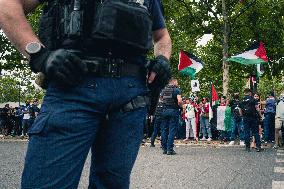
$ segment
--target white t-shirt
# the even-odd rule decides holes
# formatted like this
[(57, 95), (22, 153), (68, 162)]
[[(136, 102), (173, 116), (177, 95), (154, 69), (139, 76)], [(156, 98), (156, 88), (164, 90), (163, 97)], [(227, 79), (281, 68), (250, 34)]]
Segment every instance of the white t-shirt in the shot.
[(187, 104), (186, 107), (186, 113), (185, 114), (186, 118), (195, 118), (195, 113), (194, 109), (195, 109), (193, 105), (191, 104)]
[(28, 108), (26, 106), (23, 111), (26, 112), (24, 111), (28, 112), (23, 114), (23, 119), (30, 119), (30, 115), (28, 111)]

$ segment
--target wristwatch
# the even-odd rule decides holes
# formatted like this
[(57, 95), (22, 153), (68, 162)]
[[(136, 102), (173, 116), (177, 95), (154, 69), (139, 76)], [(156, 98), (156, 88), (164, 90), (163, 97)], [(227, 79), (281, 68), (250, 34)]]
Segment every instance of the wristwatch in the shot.
[(32, 56), (38, 53), (42, 50), (43, 46), (38, 42), (31, 42), (27, 44), (25, 48), (25, 51), (31, 56)]
[(31, 42), (27, 44), (25, 48), (26, 53), (30, 56), (29, 64), (32, 71), (34, 71), (36, 73), (42, 70), (42, 68), (41, 70), (42, 65), (35, 63), (38, 61), (35, 61), (39, 55), (43, 53), (44, 50), (46, 50), (41, 43), (37, 42)]

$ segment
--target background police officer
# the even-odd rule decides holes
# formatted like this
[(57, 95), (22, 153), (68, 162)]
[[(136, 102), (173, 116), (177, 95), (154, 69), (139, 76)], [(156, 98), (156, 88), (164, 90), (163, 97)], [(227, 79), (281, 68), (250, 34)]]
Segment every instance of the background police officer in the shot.
[(256, 117), (256, 113), (258, 113), (261, 117), (261, 114), (259, 110), (257, 101), (252, 97), (252, 93), (250, 89), (246, 88), (244, 91), (244, 95), (245, 95), (241, 103), (240, 102), (241, 113), (243, 117), (244, 130), (245, 138), (246, 151), (250, 151), (250, 132), (252, 132), (252, 135), (255, 137), (257, 152), (260, 152), (261, 150), (261, 145), (259, 133), (258, 125)]
[(172, 155), (176, 154), (177, 153), (173, 150), (174, 144), (174, 139), (179, 121), (180, 112), (179, 110), (182, 105), (183, 101), (182, 103), (181, 91), (178, 87), (178, 83), (177, 79), (171, 79), (168, 85), (162, 90), (161, 95), (163, 100), (164, 110), (161, 115), (162, 122), (161, 125), (161, 133), (162, 141), (161, 143), (163, 151), (163, 154)]
[(163, 101), (162, 97), (159, 97), (159, 101), (156, 108), (154, 116), (151, 116), (151, 121), (153, 125), (154, 129), (153, 128), (153, 132), (151, 136), (151, 143), (150, 147), (155, 147), (155, 144), (154, 143), (159, 131), (161, 130), (160, 126), (162, 122), (161, 115), (164, 109)]
[[(29, 131), (30, 138), (25, 161), (25, 165), (22, 177), (22, 188), (77, 188), (83, 167), (90, 148), (92, 152), (89, 188), (129, 188), (130, 174), (137, 155), (143, 133), (143, 121), (146, 114), (146, 95), (148, 91), (146, 85), (153, 91), (158, 88), (164, 87), (169, 78), (169, 60), (171, 53), (171, 42), (162, 13), (160, 0), (130, 1), (114, 1), (110, 0), (98, 1), (88, 0), (84, 1), (78, 0), (63, 1), (59, 0), (0, 0), (0, 26), (10, 40), (22, 54), (29, 58), (29, 64), (33, 72), (44, 73), (47, 90), (40, 113)], [(35, 9), (41, 3), (46, 3), (41, 18), (38, 38), (27, 21), (25, 15)], [(156, 58), (147, 65), (148, 71), (148, 80), (145, 82), (146, 70), (146, 55), (154, 41), (154, 54)]]

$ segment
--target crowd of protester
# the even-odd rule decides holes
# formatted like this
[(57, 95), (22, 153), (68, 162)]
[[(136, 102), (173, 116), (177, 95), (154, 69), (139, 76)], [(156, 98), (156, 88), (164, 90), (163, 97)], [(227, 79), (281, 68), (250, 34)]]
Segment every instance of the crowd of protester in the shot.
[[(230, 97), (222, 96), (217, 104), (210, 104), (209, 99), (205, 97), (201, 98), (194, 94), (188, 97), (183, 97), (183, 105), (180, 109), (180, 117), (175, 136), (175, 139), (181, 139), (186, 142), (189, 141), (206, 141), (219, 140), (223, 142), (228, 142), (228, 145), (234, 145), (238, 144), (245, 147), (245, 140), (246, 134), (244, 126), (245, 117), (240, 110), (241, 103), (243, 100), (238, 93), (234, 93), (230, 99)], [(284, 136), (284, 92), (277, 98), (275, 97), (273, 92), (270, 92), (263, 100), (258, 93), (251, 95), (254, 99), (258, 107), (259, 112), (256, 111), (251, 117), (254, 119), (257, 126), (257, 131), (251, 131), (250, 136), (252, 143), (252, 147), (257, 147), (258, 139), (263, 144), (271, 143), (276, 148), (284, 144), (283, 138), (279, 141), (279, 136)], [(0, 108), (0, 135), (5, 136), (27, 136), (28, 129), (32, 125), (40, 110), (38, 106), (39, 100), (35, 99), (18, 107), (12, 107), (7, 104), (2, 108)], [(163, 105), (163, 99), (160, 98), (154, 115), (151, 115), (147, 121), (145, 129), (145, 138), (151, 138), (151, 146), (154, 147), (156, 137), (161, 134), (160, 127), (162, 120), (160, 115), (164, 108)], [(224, 119), (227, 120), (228, 129), (222, 130), (218, 130), (217, 123), (217, 108), (223, 106), (229, 107), (230, 113), (230, 117)], [(210, 116), (210, 110), (212, 115)]]
[(33, 123), (38, 114), (40, 110), (38, 106), (39, 104), (38, 100), (34, 98), (34, 100), (29, 101), (24, 105), (23, 105), (16, 107), (12, 107), (8, 104), (7, 104), (2, 108), (0, 108), (0, 135), (3, 136), (20, 136), (27, 137), (27, 134), (28, 130)]
[[(259, 94), (253, 94), (248, 90), (246, 95), (253, 97), (257, 111), (250, 111), (248, 113), (253, 112), (253, 114), (248, 116), (243, 115), (241, 108), (244, 112), (245, 107), (240, 107), (245, 98), (241, 98), (239, 93), (234, 93), (231, 98), (224, 96), (221, 97), (219, 103), (214, 105), (210, 104), (210, 100), (207, 98), (200, 98), (196, 95), (192, 95), (189, 97), (183, 97), (183, 106), (180, 110), (180, 120), (176, 132), (175, 139), (183, 139), (183, 141), (206, 141), (219, 140), (222, 142), (228, 142), (228, 145), (234, 145), (238, 144), (242, 146), (246, 146), (246, 140), (250, 140), (250, 146), (257, 149), (260, 148), (260, 144), (265, 145), (269, 143), (276, 148), (284, 144), (283, 136), (281, 142), (279, 139), (279, 135), (284, 136), (284, 92), (277, 99), (274, 95), (274, 92), (270, 92), (267, 97), (261, 98)], [(149, 117), (149, 120), (145, 130), (145, 136), (151, 138), (151, 146), (155, 147), (155, 139), (159, 133), (160, 125), (162, 121), (159, 116), (163, 110), (163, 106), (162, 99), (160, 99), (155, 114)], [(230, 116), (226, 117), (225, 120), (227, 129), (223, 130), (218, 130), (217, 123), (217, 110), (219, 106), (225, 106), (229, 108), (230, 112)], [(250, 123), (257, 126), (251, 128), (245, 129), (243, 125), (250, 125)], [(209, 115), (211, 110), (213, 115)], [(248, 134), (249, 139), (245, 139)]]

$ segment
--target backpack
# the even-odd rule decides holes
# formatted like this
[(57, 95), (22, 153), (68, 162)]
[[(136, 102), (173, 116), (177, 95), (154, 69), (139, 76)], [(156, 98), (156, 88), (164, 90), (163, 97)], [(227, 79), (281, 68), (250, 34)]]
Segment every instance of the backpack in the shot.
[(254, 99), (251, 97), (245, 97), (242, 102), (242, 111), (244, 116), (251, 116), (255, 115), (256, 110), (255, 108)]

